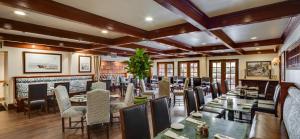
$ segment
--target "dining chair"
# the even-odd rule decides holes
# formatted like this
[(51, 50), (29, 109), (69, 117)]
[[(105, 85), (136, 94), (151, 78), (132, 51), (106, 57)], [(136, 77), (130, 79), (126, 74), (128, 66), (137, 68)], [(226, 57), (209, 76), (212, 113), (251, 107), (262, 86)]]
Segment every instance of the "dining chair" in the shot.
[(270, 82), (268, 81), (265, 86), (264, 93), (265, 94), (259, 94), (258, 97), (260, 99), (266, 99), (266, 95), (269, 88), (269, 86)]
[(215, 113), (219, 114), (218, 118), (224, 117), (225, 119), (225, 113), (226, 111), (224, 109), (211, 107), (205, 106), (204, 107), (205, 103), (205, 99), (204, 95), (203, 88), (199, 86), (200, 87), (196, 87), (195, 90), (197, 106), (197, 110), (204, 111), (208, 112)]
[(134, 87), (133, 83), (129, 83), (127, 88), (124, 101), (111, 102), (110, 107), (111, 107), (110, 109), (110, 113), (111, 117), (110, 121), (112, 124), (113, 118), (117, 118), (119, 117), (114, 117), (114, 113), (118, 113), (120, 109), (124, 108), (125, 107), (132, 106), (134, 103)]
[(144, 79), (140, 80), (140, 84), (142, 95), (146, 96), (150, 96), (153, 100), (155, 98), (156, 90), (147, 90), (144, 80), (142, 80)]
[(54, 88), (55, 88), (60, 85), (63, 86), (65, 86), (67, 90), (68, 93), (70, 93), (69, 89), (70, 91), (70, 83), (68, 82), (57, 82), (59, 83), (54, 83)]
[(105, 82), (101, 82), (100, 81), (92, 83), (91, 88), (91, 90), (100, 89), (106, 90), (107, 88), (106, 87), (106, 83)]
[(223, 93), (228, 94), (226, 93), (230, 91), (229, 80), (225, 80), (224, 82), (225, 88), (225, 92)]
[(168, 96), (166, 97), (170, 98), (170, 83), (168, 79), (166, 78), (162, 79), (164, 80), (159, 81), (158, 86), (159, 90), (158, 94), (159, 92), (159, 97), (161, 97)]
[(175, 106), (177, 98), (176, 100), (177, 95), (178, 96), (184, 96), (185, 90), (189, 89), (188, 88), (189, 80), (190, 79), (186, 78), (184, 84), (183, 89), (181, 90), (174, 89), (173, 92), (173, 105)]
[(154, 84), (158, 83), (158, 76), (157, 75), (153, 75), (151, 81), (152, 84)]
[(216, 83), (212, 83), (211, 86), (211, 91), (212, 99), (213, 99), (217, 98), (219, 93), (218, 84)]
[(194, 87), (201, 86), (201, 78), (197, 77), (193, 77), (193, 85)]
[(169, 111), (168, 102), (169, 97), (161, 97), (156, 99), (150, 100), (151, 113), (152, 121), (152, 127), (154, 136), (155, 136), (159, 133), (167, 128), (169, 128), (171, 124), (171, 121)]
[(88, 139), (92, 138), (91, 137), (91, 134), (90, 136), (92, 126), (97, 125), (101, 125), (99, 126), (105, 127), (106, 131), (106, 135), (108, 139), (109, 137), (109, 133), (110, 113), (110, 102), (109, 91), (100, 89), (96, 89), (89, 92), (87, 92), (87, 108), (86, 119), (87, 129)]
[[(86, 107), (84, 106), (72, 106), (70, 100), (69, 101), (69, 96), (67, 90), (65, 86), (57, 86), (54, 90), (56, 98), (59, 108), (62, 121), (62, 132), (65, 132), (65, 129), (76, 129), (81, 128), (83, 134), (84, 129), (83, 122), (86, 112)], [(79, 121), (73, 121), (76, 123), (80, 122), (81, 123), (81, 127), (72, 127), (72, 122), (71, 118), (76, 118), (74, 117), (79, 117), (82, 119)], [(65, 128), (65, 118), (68, 118), (69, 120), (69, 128)]]
[(274, 95), (272, 100), (258, 100), (258, 102), (257, 107), (254, 107), (253, 111), (263, 112), (273, 114), (276, 116), (274, 117), (278, 117), (278, 109), (277, 111), (278, 104), (281, 88), (279, 84), (278, 84), (275, 89)]
[[(194, 92), (193, 90), (186, 90), (185, 96), (184, 97), (186, 105), (186, 112), (187, 116), (191, 116), (189, 115), (193, 112), (197, 112), (198, 111), (196, 105), (195, 97)], [(220, 117), (219, 114), (210, 112), (202, 111), (201, 112), (202, 114), (206, 116), (218, 118)]]
[(120, 111), (121, 127), (122, 135), (122, 139), (151, 139), (148, 120), (147, 108), (146, 104), (141, 104), (139, 105), (135, 105), (121, 109)]
[(97, 81), (87, 81), (86, 86), (86, 91), (91, 91), (92, 83), (95, 83)]
[(217, 88), (218, 94), (217, 92), (218, 96), (221, 96), (223, 91), (222, 90), (221, 82), (216, 82), (217, 86), (218, 90)]
[(48, 113), (47, 96), (47, 84), (32, 84), (28, 85), (28, 96), (27, 100), (24, 101), (24, 114), (28, 114), (28, 118), (30, 118), (32, 110), (38, 108), (44, 108), (47, 113)]

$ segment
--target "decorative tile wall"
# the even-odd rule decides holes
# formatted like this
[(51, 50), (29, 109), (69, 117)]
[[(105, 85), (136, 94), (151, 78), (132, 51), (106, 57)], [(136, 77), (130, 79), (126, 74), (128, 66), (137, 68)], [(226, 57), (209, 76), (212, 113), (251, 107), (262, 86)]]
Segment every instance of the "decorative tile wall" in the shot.
[(52, 95), (53, 93), (52, 88), (54, 87), (54, 83), (65, 82), (69, 82), (70, 84), (70, 93), (74, 93), (86, 91), (86, 87), (87, 81), (89, 81), (93, 80), (93, 76), (91, 75), (88, 75), (84, 76), (74, 76), (56, 77), (44, 77), (28, 78), (24, 77), (20, 78), (16, 78), (16, 84), (15, 82), (16, 88), (16, 96), (19, 98), (27, 98), (28, 96), (28, 85), (31, 84), (38, 84), (47, 83), (48, 85), (48, 95)]

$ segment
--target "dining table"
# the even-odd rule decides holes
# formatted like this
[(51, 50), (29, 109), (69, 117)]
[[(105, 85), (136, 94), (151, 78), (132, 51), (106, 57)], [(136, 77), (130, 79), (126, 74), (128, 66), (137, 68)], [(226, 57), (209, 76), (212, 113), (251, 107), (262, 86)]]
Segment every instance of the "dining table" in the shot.
[[(213, 139), (216, 137), (214, 136), (229, 137), (226, 139), (232, 139), (230, 138), (239, 139), (247, 139), (249, 135), (251, 125), (246, 123), (240, 123), (226, 120), (207, 116), (197, 117), (190, 116), (179, 122), (180, 124), (184, 125), (184, 129), (178, 129), (168, 128), (159, 133), (158, 135), (153, 138), (156, 139), (167, 139), (171, 138), (180, 139)], [(200, 134), (198, 129), (200, 125), (204, 125), (204, 124), (208, 126), (208, 137), (206, 137)], [(169, 133), (173, 133), (171, 137)]]
[(228, 120), (234, 120), (234, 112), (238, 112), (239, 114), (239, 120), (243, 120), (242, 117), (242, 113), (251, 114), (253, 106), (257, 103), (257, 99), (248, 99), (231, 96), (226, 95), (228, 96), (226, 96), (222, 96), (217, 98), (212, 101), (208, 102), (205, 106), (219, 108), (224, 109), (228, 111)]
[[(83, 95), (75, 95), (71, 97), (70, 96), (70, 101), (74, 103), (85, 104), (87, 101), (87, 95), (85, 94), (81, 94)], [(110, 95), (110, 100), (113, 101), (121, 97), (119, 96), (121, 95), (116, 94), (114, 95)]]

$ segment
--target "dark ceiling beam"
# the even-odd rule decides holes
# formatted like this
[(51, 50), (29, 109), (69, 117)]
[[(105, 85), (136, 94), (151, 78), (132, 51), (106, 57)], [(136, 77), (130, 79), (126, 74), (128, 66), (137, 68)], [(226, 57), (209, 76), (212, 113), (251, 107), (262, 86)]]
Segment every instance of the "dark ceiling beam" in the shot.
[(195, 6), (191, 1), (185, 0), (154, 0), (158, 3), (164, 7), (168, 9), (176, 14), (180, 15), (188, 22), (196, 27), (201, 30), (205, 30), (208, 33), (214, 37), (219, 38), (224, 44), (226, 46), (231, 49), (235, 50), (237, 53), (242, 54), (242, 51), (237, 49), (234, 49), (234, 42), (221, 30), (213, 30), (215, 31), (210, 33), (209, 29), (208, 31), (209, 20), (210, 18), (204, 13)]
[(167, 38), (163, 38), (165, 39), (156, 39), (155, 41), (160, 43), (172, 46), (182, 50), (189, 51), (193, 51), (193, 47), (189, 46), (190, 45), (184, 44), (183, 43)]
[(194, 51), (198, 51), (202, 52), (216, 50), (222, 50), (227, 49), (229, 48), (223, 45), (215, 45), (213, 46), (208, 46), (194, 47)]
[(123, 50), (112, 48), (104, 48), (97, 51), (101, 51), (111, 53), (125, 54), (129, 54), (132, 55), (136, 53), (132, 51)]
[(42, 45), (35, 45), (33, 48), (32, 44), (21, 42), (14, 42), (8, 41), (3, 41), (4, 45), (4, 46), (9, 47), (21, 48), (30, 49), (46, 50), (51, 51), (59, 51), (74, 52), (79, 51), (84, 49), (67, 48), (59, 47), (50, 46)]
[(283, 39), (279, 38), (275, 39), (262, 40), (249, 42), (237, 43), (235, 47), (235, 48), (239, 48), (254, 47), (264, 46), (275, 45), (280, 45), (284, 43)]
[(23, 9), (45, 14), (50, 15), (64, 19), (86, 24), (103, 29), (109, 30), (113, 32), (117, 32), (122, 33), (141, 38), (145, 38), (147, 32), (144, 30), (125, 24), (100, 16), (87, 12), (66, 5), (50, 0), (1, 0), (1, 4), (2, 3), (11, 7)]
[(174, 13), (179, 15), (183, 18), (188, 22), (194, 26), (201, 30), (206, 30), (206, 27), (207, 29), (209, 23), (208, 22), (209, 17), (203, 12), (199, 10), (198, 9), (195, 5), (188, 0), (155, 0), (157, 3), (173, 12)]
[(167, 54), (171, 54), (180, 53), (189, 52), (184, 50), (178, 49), (173, 49), (171, 50), (164, 50), (163, 53)]
[(201, 30), (195, 27), (189, 23), (185, 23), (181, 24), (172, 26), (159, 29), (153, 30), (148, 32), (148, 39), (154, 40), (157, 39), (164, 38), (176, 35), (187, 33), (201, 31)]
[(41, 44), (54, 46), (65, 47), (75, 48), (86, 49), (90, 49), (96, 47), (101, 47), (99, 46), (94, 46), (90, 44), (83, 44), (75, 43), (71, 42), (61, 41), (46, 39), (32, 37), (17, 35), (13, 35), (4, 33), (0, 33), (1, 39), (3, 40), (10, 41), (21, 42), (35, 44)]
[(0, 27), (7, 29), (10, 29), (18, 31), (27, 32), (45, 35), (53, 36), (58, 37), (71, 39), (84, 41), (97, 43), (106, 45), (109, 44), (110, 44), (110, 39), (108, 39), (101, 37), (90, 35), (80, 33), (64, 30), (43, 26), (33, 24), (29, 23), (21, 22), (7, 19), (1, 18), (0, 19)]
[(242, 50), (235, 49), (235, 45), (236, 45), (234, 41), (221, 29), (217, 29), (219, 30), (212, 30), (211, 33), (216, 36), (218, 37), (218, 39), (222, 41), (225, 46), (231, 49), (236, 50), (237, 53), (239, 54), (243, 54)]
[(241, 11), (231, 13), (213, 17), (209, 19), (209, 29), (217, 28), (221, 28), (226, 26), (239, 25), (247, 24), (265, 21), (277, 19), (281, 18), (294, 16), (298, 14), (300, 14), (300, 1), (298, 0), (288, 0), (290, 1), (285, 1), (277, 3), (249, 9)]

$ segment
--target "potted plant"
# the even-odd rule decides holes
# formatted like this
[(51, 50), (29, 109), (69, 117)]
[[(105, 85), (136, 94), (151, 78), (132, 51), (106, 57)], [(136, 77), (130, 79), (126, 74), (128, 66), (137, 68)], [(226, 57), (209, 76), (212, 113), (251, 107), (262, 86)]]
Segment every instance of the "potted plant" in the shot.
[(127, 72), (132, 74), (137, 81), (137, 86), (139, 86), (139, 80), (143, 79), (149, 75), (151, 68), (152, 61), (151, 60), (148, 54), (145, 53), (144, 49), (136, 49), (135, 55), (131, 56), (128, 62), (128, 66), (126, 68)]

